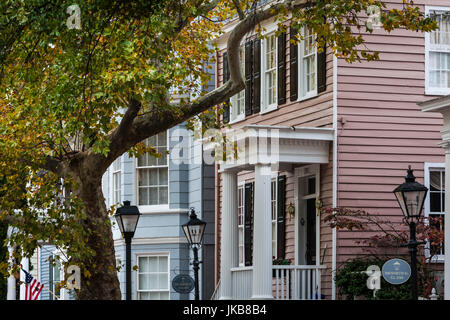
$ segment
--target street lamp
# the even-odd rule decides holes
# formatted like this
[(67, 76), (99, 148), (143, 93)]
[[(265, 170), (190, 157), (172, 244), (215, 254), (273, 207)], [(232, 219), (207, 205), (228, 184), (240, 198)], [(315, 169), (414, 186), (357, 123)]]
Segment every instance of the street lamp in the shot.
[(126, 245), (126, 300), (131, 300), (131, 242), (135, 232), (137, 224), (139, 219), (140, 213), (137, 206), (130, 206), (130, 201), (124, 201), (124, 205), (118, 208), (115, 215), (116, 220), (123, 237), (124, 237)]
[(420, 243), (416, 241), (416, 226), (420, 219), (425, 199), (428, 189), (423, 185), (415, 181), (415, 177), (411, 168), (411, 166), (409, 166), (404, 183), (400, 185), (393, 191), (401, 208), (410, 229), (410, 240), (408, 245), (411, 257), (411, 267), (412, 271), (411, 276), (411, 291), (413, 300), (418, 300), (417, 277), (417, 268), (416, 263), (417, 247)]
[(198, 249), (201, 245), (203, 238), (206, 222), (202, 221), (203, 220), (198, 219), (194, 209), (191, 207), (190, 215), (190, 219), (187, 223), (182, 225), (182, 228), (189, 244), (192, 247), (194, 255), (193, 265), (195, 281), (195, 300), (199, 300), (199, 281), (198, 277), (199, 265), (202, 262), (198, 260)]

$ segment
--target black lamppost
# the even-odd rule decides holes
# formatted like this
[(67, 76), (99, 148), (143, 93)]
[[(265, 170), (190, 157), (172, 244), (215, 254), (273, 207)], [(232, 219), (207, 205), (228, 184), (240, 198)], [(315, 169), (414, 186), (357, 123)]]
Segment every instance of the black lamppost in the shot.
[(140, 213), (137, 206), (130, 206), (130, 201), (124, 201), (124, 205), (118, 208), (115, 215), (116, 220), (123, 237), (124, 237), (126, 245), (126, 300), (131, 300), (131, 242), (135, 232), (137, 224), (139, 219)]
[(410, 165), (404, 183), (400, 185), (393, 191), (402, 210), (406, 221), (408, 223), (410, 230), (410, 240), (408, 245), (411, 257), (411, 286), (412, 300), (418, 300), (417, 277), (417, 268), (416, 263), (417, 247), (420, 243), (416, 241), (416, 226), (420, 219), (425, 199), (428, 189), (423, 185), (415, 181), (415, 177)]
[(194, 209), (191, 207), (190, 215), (190, 219), (187, 223), (182, 225), (182, 228), (189, 244), (192, 247), (194, 255), (193, 266), (194, 271), (195, 287), (195, 300), (199, 300), (199, 281), (198, 277), (199, 265), (202, 262), (198, 260), (198, 249), (201, 245), (203, 238), (206, 222), (198, 219)]

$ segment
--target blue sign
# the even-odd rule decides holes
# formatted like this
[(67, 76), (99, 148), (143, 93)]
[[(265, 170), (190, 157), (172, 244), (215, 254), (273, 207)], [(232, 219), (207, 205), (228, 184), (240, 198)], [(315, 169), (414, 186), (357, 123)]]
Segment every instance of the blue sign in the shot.
[(402, 284), (406, 282), (409, 278), (411, 274), (411, 269), (409, 264), (404, 260), (395, 258), (397, 259), (391, 259), (384, 263), (382, 270), (382, 274), (384, 279), (388, 282), (395, 285)]
[(176, 292), (184, 294), (189, 293), (193, 290), (195, 285), (194, 281), (190, 275), (184, 275), (180, 274), (180, 275), (175, 276), (173, 280), (172, 281), (172, 286), (173, 288)]

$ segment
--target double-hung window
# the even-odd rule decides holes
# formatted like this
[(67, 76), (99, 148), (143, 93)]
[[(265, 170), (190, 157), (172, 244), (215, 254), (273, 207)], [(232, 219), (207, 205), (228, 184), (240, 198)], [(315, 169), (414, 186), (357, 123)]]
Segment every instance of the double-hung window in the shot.
[[(244, 119), (245, 115), (245, 90), (242, 90), (231, 98), (231, 121), (235, 122)], [(242, 76), (243, 75), (245, 74), (245, 51), (243, 46), (241, 46), (239, 50), (240, 68)]]
[(138, 256), (137, 291), (137, 300), (170, 300), (169, 273), (169, 255), (150, 255), (148, 256)]
[(263, 50), (263, 97), (262, 112), (271, 110), (277, 106), (277, 39), (274, 33), (266, 37), (264, 41)]
[(141, 156), (137, 159), (138, 204), (142, 206), (163, 205), (168, 205), (168, 158), (166, 152), (168, 148), (167, 140), (167, 132), (164, 131), (145, 140), (146, 145), (155, 147), (158, 152), (163, 156), (159, 157), (155, 157), (148, 153)]
[(303, 40), (299, 44), (299, 99), (306, 99), (317, 95), (317, 49), (316, 45), (315, 36), (308, 28), (303, 28)]
[(427, 8), (427, 13), (438, 22), (439, 29), (426, 34), (426, 93), (429, 94), (445, 95), (450, 94), (450, 7), (446, 8)]
[[(429, 191), (425, 203), (425, 218), (428, 218), (428, 223), (443, 232), (445, 213), (445, 169), (444, 164), (426, 164), (425, 169), (425, 184)], [(444, 242), (438, 245), (427, 243), (427, 257), (431, 257), (433, 261), (443, 261), (444, 255)]]
[(113, 162), (112, 169), (112, 181), (113, 179), (112, 188), (112, 199), (113, 204), (117, 204), (120, 203), (121, 199), (121, 160), (120, 162), (121, 157), (119, 157)]

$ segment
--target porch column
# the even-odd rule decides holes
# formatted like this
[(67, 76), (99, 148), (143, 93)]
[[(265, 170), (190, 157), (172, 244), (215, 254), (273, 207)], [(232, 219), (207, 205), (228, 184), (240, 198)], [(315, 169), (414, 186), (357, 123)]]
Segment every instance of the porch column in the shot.
[[(16, 300), (16, 280), (14, 276), (14, 274), (13, 274), (8, 277), (7, 286), (7, 300)], [(10, 246), (8, 246), (9, 256), (10, 257), (11, 261), (11, 265), (13, 262), (13, 258), (12, 260), (11, 258), (13, 255), (14, 248)]]
[(265, 165), (255, 164), (254, 213), (253, 264), (252, 299), (273, 299), (272, 290), (272, 224), (271, 201), (271, 169), (270, 165)]
[[(446, 205), (445, 211), (444, 228), (444, 239), (445, 243), (444, 248), (444, 300), (450, 300), (450, 237), (450, 219), (448, 218), (450, 215), (450, 206)], [(441, 145), (445, 150), (445, 203), (450, 205), (450, 192), (447, 190), (450, 190), (450, 140), (445, 141)]]
[(238, 215), (237, 217), (238, 206), (237, 189), (238, 191), (237, 176), (235, 172), (222, 172), (222, 182), (223, 186), (222, 191), (222, 219), (221, 242), (220, 265), (220, 277), (221, 279), (219, 300), (229, 300), (233, 299), (232, 277), (231, 268), (237, 267), (239, 262), (238, 249)]
[[(20, 279), (22, 282), (22, 284), (20, 286), (20, 300), (25, 300), (25, 292), (26, 288), (25, 283), (25, 273), (22, 271), (20, 271)], [(29, 259), (27, 258), (23, 258), (21, 261), (22, 268), (28, 272), (29, 272)]]

